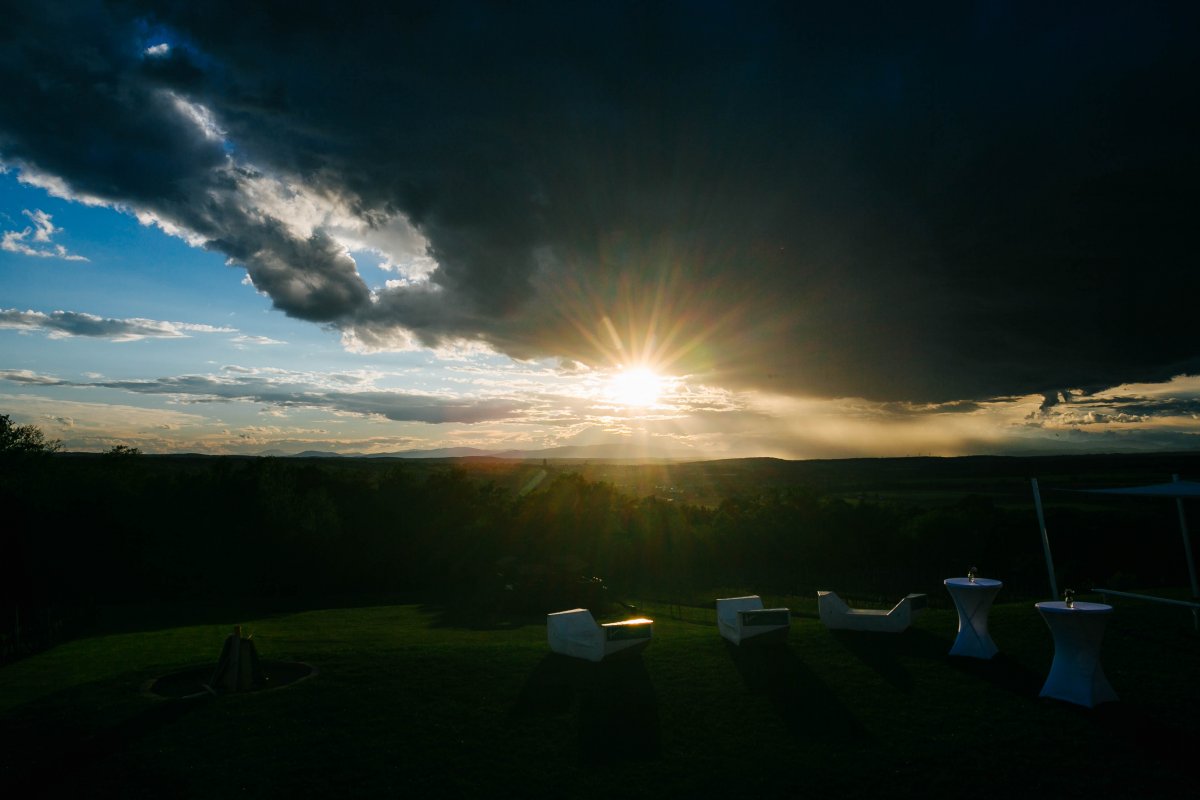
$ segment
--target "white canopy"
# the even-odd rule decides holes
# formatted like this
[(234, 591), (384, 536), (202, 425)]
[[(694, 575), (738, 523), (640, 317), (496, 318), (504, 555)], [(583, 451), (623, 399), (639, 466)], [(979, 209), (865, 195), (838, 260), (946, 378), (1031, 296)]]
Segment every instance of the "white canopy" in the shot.
[(1103, 494), (1146, 496), (1182, 499), (1193, 498), (1200, 498), (1200, 482), (1188, 481), (1175, 481), (1171, 482), (1144, 486), (1101, 489), (1077, 490), (1089, 493)]
[[(1188, 572), (1193, 597), (1200, 599), (1200, 582), (1198, 582), (1192, 551), (1190, 537), (1182, 500), (1187, 499), (1200, 499), (1200, 483), (1193, 481), (1182, 481), (1176, 474), (1171, 482), (1142, 486), (1081, 490), (1073, 490), (1084, 493), (1151, 497), (1175, 499), (1183, 542), (1185, 560)], [(1053, 594), (1057, 596), (1057, 591), (1047, 532), (1045, 526), (1037, 480), (1033, 479), (1032, 483), (1035, 503), (1041, 529), (1047, 564)], [(1200, 614), (1193, 612), (1197, 630), (1200, 630)]]

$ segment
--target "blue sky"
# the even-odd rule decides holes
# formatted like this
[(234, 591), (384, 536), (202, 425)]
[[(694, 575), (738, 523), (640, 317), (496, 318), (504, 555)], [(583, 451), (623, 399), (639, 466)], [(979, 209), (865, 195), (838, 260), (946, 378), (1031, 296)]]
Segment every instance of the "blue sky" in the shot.
[(1098, 8), (1088, 14), (984, 3), (899, 10), (880, 4), (867, 18), (848, 10), (660, 4), (578, 4), (555, 13), (447, 2), (418, 15), (296, 5), (285, 19), (256, 8), (91, 2), (38, 5), (13, 12), (0, 43), (0, 126), (0, 410), (79, 451), (131, 445), (153, 453), (377, 452), (467, 446), (491, 451), (621, 443), (634, 452), (702, 458), (763, 455), (790, 458), (1194, 449), (1200, 435), (1200, 352), (1194, 332), (1194, 187), (1200, 178), (1195, 11)]
[[(180, 394), (149, 392), (152, 383), (185, 376), (261, 376), (265, 384), (284, 384), (294, 391), (319, 393), (331, 387), (372, 388), (460, 396), (462, 379), (446, 367), (487, 368), (506, 359), (483, 357), (444, 360), (427, 351), (361, 354), (345, 349), (337, 334), (273, 311), (270, 301), (245, 282), (245, 272), (226, 265), (224, 257), (139, 223), (131, 213), (66, 201), (20, 182), (16, 170), (0, 175), (0, 220), (6, 233), (36, 228), (29, 214), (46, 212), (55, 229), (48, 242), (35, 242), (32, 235), (20, 241), (45, 256), (0, 249), (0, 278), (5, 310), (47, 315), (65, 311), (125, 323), (105, 335), (76, 335), (36, 319), (5, 319), (0, 335), (5, 371), (58, 379), (73, 386), (52, 386), (8, 381), (3, 405), (20, 420), (37, 422), (73, 449), (98, 449), (124, 442), (152, 450), (196, 449), (215, 452), (258, 452), (295, 436), (298, 445), (337, 443), (332, 449), (359, 449), (360, 441), (376, 438), (399, 447), (437, 445), (445, 433), (430, 435), (429, 425), (378, 421), (352, 414), (341, 418), (324, 411), (242, 400), (214, 403)], [(113, 381), (146, 381), (147, 393), (93, 385)], [(383, 283), (387, 274), (375, 269), (369, 254), (363, 254), (363, 272)], [(150, 320), (162, 330), (137, 330), (136, 320)], [(254, 444), (240, 445), (238, 438), (254, 431)], [(120, 423), (121, 415), (134, 415), (129, 424)]]

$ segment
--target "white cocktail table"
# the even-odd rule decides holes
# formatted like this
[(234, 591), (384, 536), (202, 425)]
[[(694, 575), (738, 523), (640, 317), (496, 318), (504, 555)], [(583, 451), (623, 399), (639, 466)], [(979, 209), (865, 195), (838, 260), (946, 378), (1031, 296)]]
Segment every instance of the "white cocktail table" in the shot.
[(1003, 585), (1001, 581), (992, 579), (963, 577), (946, 579), (944, 583), (954, 602), (958, 613), (958, 635), (948, 655), (988, 659), (992, 658), (999, 650), (988, 633), (988, 613), (995, 596)]
[(1107, 619), (1113, 607), (1106, 604), (1075, 601), (1071, 607), (1062, 601), (1036, 603), (1036, 607), (1051, 631), (1055, 648), (1054, 656), (1049, 674), (1038, 696), (1055, 698), (1090, 708), (1100, 703), (1115, 701), (1119, 699), (1106, 678), (1099, 659), (1099, 652)]

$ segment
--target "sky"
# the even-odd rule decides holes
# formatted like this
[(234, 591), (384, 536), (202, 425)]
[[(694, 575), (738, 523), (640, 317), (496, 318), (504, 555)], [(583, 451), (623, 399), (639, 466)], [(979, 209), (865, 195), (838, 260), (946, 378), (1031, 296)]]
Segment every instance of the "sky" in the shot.
[(69, 450), (102, 451), (122, 443), (152, 453), (380, 453), (466, 446), (492, 451), (614, 443), (633, 453), (702, 458), (1022, 454), (1194, 450), (1200, 442), (1200, 338), (1197, 334), (1196, 192), (1200, 177), (1200, 7), (1192, 3), (811, 3), (597, 2), (263, 3), (70, 0), (6, 5), (0, 40), (0, 414), (38, 426)]

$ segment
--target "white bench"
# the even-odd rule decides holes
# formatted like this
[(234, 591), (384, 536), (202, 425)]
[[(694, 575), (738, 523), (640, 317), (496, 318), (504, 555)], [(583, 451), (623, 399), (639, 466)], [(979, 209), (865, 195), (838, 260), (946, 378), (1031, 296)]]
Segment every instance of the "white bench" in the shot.
[(588, 609), (573, 609), (547, 614), (547, 635), (550, 648), (555, 653), (597, 662), (616, 653), (639, 650), (650, 643), (653, 633), (653, 621), (645, 618), (639, 618), (604, 624), (598, 624)]
[(898, 633), (907, 629), (915, 618), (926, 606), (926, 594), (909, 594), (890, 610), (868, 609), (855, 609), (848, 606), (836, 593), (828, 591), (817, 591), (820, 620), (830, 629)]
[(747, 640), (765, 641), (786, 638), (790, 623), (790, 611), (786, 608), (764, 608), (760, 596), (745, 596), (741, 597), (716, 599), (716, 605), (718, 628), (721, 636), (737, 646)]

